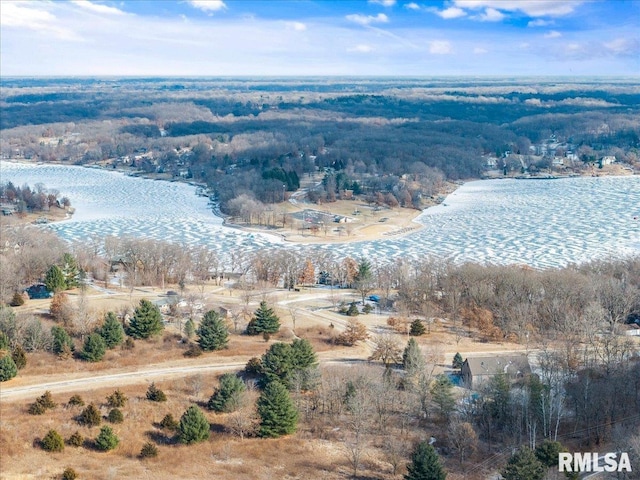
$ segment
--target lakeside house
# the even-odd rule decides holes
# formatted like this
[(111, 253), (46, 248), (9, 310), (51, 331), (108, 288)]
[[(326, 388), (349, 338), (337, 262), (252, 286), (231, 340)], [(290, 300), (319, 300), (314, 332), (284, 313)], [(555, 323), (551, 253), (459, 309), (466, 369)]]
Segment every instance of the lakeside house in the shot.
[(510, 381), (515, 381), (522, 378), (531, 373), (531, 368), (527, 356), (523, 355), (497, 355), (466, 358), (461, 368), (461, 373), (464, 386), (470, 389), (478, 389), (484, 382), (501, 373), (506, 374)]

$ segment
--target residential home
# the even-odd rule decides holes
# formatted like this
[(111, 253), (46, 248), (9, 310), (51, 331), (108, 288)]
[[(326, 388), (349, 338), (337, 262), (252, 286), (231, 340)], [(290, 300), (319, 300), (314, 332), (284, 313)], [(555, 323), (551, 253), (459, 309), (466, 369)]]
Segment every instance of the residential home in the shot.
[(502, 373), (506, 374), (511, 381), (523, 378), (531, 373), (531, 368), (529, 364), (527, 356), (523, 355), (497, 355), (478, 357), (472, 357), (465, 359), (461, 371), (464, 387), (471, 389), (478, 389), (485, 382), (489, 380), (496, 375)]
[(616, 159), (615, 156), (603, 156), (600, 160), (600, 167), (607, 166), (605, 165), (610, 165), (615, 162)]

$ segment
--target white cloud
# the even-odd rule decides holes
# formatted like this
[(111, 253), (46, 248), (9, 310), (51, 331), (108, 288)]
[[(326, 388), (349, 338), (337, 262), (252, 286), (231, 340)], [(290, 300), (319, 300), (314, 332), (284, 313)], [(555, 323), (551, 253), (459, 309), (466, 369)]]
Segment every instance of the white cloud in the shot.
[(306, 28), (306, 24), (296, 21), (292, 21), (294, 22), (287, 22), (285, 23), (288, 29), (294, 30), (297, 31), (305, 31), (307, 27)]
[(373, 48), (369, 45), (363, 44), (359, 44), (354, 47), (347, 50), (348, 52), (359, 53), (369, 53), (373, 51)]
[(387, 15), (381, 13), (376, 16), (367, 16), (359, 14), (352, 14), (345, 17), (348, 20), (361, 25), (369, 25), (375, 23), (385, 23), (389, 21)]
[(531, 17), (537, 17), (548, 16), (557, 17), (571, 14), (584, 0), (574, 0), (570, 1), (564, 0), (454, 0), (455, 6), (462, 8), (475, 10), (484, 9), (497, 9), (509, 12), (515, 12), (519, 11)]
[(636, 57), (640, 56), (640, 39), (636, 38), (618, 38), (611, 41), (603, 43), (605, 50), (609, 53), (619, 56), (629, 56)]
[(553, 30), (545, 34), (544, 33), (544, 38), (552, 39), (553, 38), (558, 38), (562, 37), (562, 34), (560, 32)]
[(417, 3), (413, 2), (412, 2), (404, 5), (405, 8), (412, 10), (419, 10), (420, 8), (420, 7)]
[(453, 53), (453, 49), (451, 43), (445, 40), (437, 40), (429, 42), (429, 53), (433, 54), (444, 55)]
[(72, 0), (72, 3), (86, 10), (96, 13), (100, 14), (115, 15), (126, 15), (125, 12), (117, 8), (101, 4), (93, 3), (88, 0)]
[(529, 21), (527, 25), (529, 27), (540, 27), (552, 25), (554, 24), (554, 21), (550, 20), (538, 19), (530, 21)]
[(383, 5), (381, 6), (387, 7), (391, 7), (395, 5), (396, 4), (396, 0), (369, 0), (369, 3)]
[(456, 7), (450, 7), (443, 10), (433, 9), (428, 10), (432, 12), (444, 19), (450, 19), (462, 17), (468, 15), (463, 9)]
[(473, 53), (478, 55), (480, 54), (484, 54), (489, 53), (487, 52), (489, 51), (484, 48), (479, 47), (475, 47), (473, 50)]
[(31, 4), (15, 2), (3, 2), (0, 11), (0, 25), (7, 27), (14, 27), (32, 30), (40, 34), (50, 34), (59, 39), (76, 41), (81, 39), (77, 34), (70, 30), (59, 25), (57, 17), (48, 11), (40, 9), (21, 6)]
[(485, 22), (498, 22), (504, 19), (505, 15), (498, 10), (491, 8), (486, 8), (483, 14), (477, 16), (471, 17), (474, 19)]
[(207, 12), (213, 12), (225, 9), (227, 5), (221, 0), (189, 0), (188, 3), (193, 7), (201, 10)]

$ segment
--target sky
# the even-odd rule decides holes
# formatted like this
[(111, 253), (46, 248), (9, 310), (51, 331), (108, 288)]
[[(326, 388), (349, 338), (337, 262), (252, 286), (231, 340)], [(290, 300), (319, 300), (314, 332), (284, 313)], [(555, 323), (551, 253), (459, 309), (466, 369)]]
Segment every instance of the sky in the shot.
[(108, 1), (84, 0), (0, 0), (0, 76), (435, 76), (446, 75), (487, 76), (505, 75), (510, 76), (554, 75), (563, 76), (640, 76), (640, 0), (440, 0), (436, 1), (380, 0), (158, 0)]

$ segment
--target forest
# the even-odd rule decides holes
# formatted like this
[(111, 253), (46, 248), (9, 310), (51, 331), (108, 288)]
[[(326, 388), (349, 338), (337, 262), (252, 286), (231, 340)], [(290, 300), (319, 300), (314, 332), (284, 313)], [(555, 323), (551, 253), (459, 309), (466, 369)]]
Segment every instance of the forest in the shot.
[[(593, 163), (607, 154), (621, 162), (637, 166), (640, 143), (640, 89), (630, 80), (507, 78), (486, 79), (471, 83), (465, 79), (324, 79), (320, 78), (250, 79), (113, 79), (3, 79), (0, 101), (0, 142), (3, 158), (22, 158), (85, 164), (100, 162), (155, 173), (162, 173), (206, 183), (216, 195), (223, 212), (229, 212), (229, 201), (244, 195), (266, 204), (281, 201), (283, 181), (288, 192), (297, 189), (297, 178), (323, 171), (327, 179), (311, 193), (316, 202), (333, 201), (356, 184), (360, 194), (393, 196), (397, 205), (418, 208), (435, 193), (442, 182), (481, 177), (486, 170), (486, 156), (502, 157), (508, 152), (529, 156), (535, 146), (552, 142), (564, 147), (547, 155), (575, 153), (579, 163)], [(542, 165), (546, 162), (540, 159), (527, 161)]]

